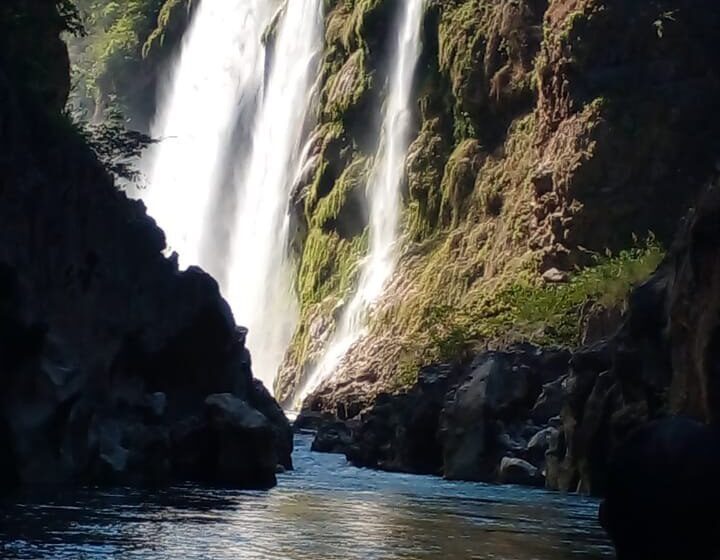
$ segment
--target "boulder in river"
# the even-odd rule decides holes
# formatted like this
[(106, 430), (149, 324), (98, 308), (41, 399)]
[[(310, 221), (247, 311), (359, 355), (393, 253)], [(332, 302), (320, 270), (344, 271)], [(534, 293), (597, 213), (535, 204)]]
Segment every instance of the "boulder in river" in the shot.
[(499, 482), (507, 484), (514, 484), (530, 486), (544, 486), (544, 479), (539, 469), (527, 461), (518, 458), (504, 457), (500, 463), (498, 477)]
[(312, 451), (330, 453), (337, 453), (344, 454), (352, 443), (352, 434), (350, 429), (346, 423), (341, 421), (326, 422), (319, 427), (311, 446)]

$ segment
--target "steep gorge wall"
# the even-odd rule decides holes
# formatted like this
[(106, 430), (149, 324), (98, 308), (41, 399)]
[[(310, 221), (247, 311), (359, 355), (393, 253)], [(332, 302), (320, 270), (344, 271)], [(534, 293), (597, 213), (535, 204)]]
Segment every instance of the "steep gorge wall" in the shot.
[(165, 235), (146, 214), (142, 202), (127, 199), (63, 112), (70, 85), (66, 49), (59, 36), (66, 22), (57, 14), (55, 0), (9, 0), (0, 7), (0, 127), (0, 340), (0, 426), (2, 486), (24, 483), (122, 483), (191, 480), (228, 483), (249, 487), (272, 486), (278, 463), (290, 468), (291, 436), (287, 419), (263, 386), (252, 377), (250, 357), (244, 345), (244, 331), (239, 329), (214, 280), (197, 268), (179, 272), (176, 260), (164, 258)]
[[(486, 346), (499, 347), (520, 341), (577, 345), (587, 311), (621, 306), (631, 286), (647, 277), (659, 261), (662, 245), (668, 246), (681, 217), (716, 171), (720, 65), (712, 43), (719, 29), (720, 11), (712, 2), (662, 0), (629, 4), (615, 0), (429, 1), (425, 24), (423, 57), (416, 76), (416, 133), (408, 155), (401, 265), (372, 317), (371, 334), (353, 347), (336, 378), (316, 395), (312, 406), (334, 409), (337, 402), (368, 404), (377, 393), (413, 383), (419, 365), (439, 359), (453, 359)], [(351, 288), (366, 241), (363, 194), (377, 130), (376, 115), (386, 92), (387, 57), (383, 42), (391, 33), (392, 1), (345, 1), (327, 2), (326, 37), (319, 114), (313, 156), (294, 197), (301, 323), (275, 387), (280, 399), (288, 399), (313, 364), (332, 329), (339, 305)], [(570, 279), (569, 285), (548, 284), (543, 278)], [(601, 257), (610, 249), (617, 256), (609, 261)], [(650, 231), (656, 239), (643, 248)]]

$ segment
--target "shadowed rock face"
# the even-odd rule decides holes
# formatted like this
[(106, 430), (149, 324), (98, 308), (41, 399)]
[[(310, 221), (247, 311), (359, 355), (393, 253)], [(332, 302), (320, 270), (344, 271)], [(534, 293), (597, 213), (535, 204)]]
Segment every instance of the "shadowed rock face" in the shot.
[(690, 558), (701, 560), (717, 558), (720, 553), (717, 532), (720, 528), (720, 516), (717, 512), (717, 505), (720, 498), (720, 485), (717, 474), (720, 469), (720, 434), (704, 425), (685, 418), (675, 418), (647, 424), (632, 434), (617, 450), (610, 464), (606, 498), (601, 507), (600, 520), (616, 546), (619, 560), (631, 560)]
[[(544, 398), (545, 391), (567, 375), (570, 353), (563, 351), (522, 346), (507, 352), (490, 352), (479, 355), (468, 364), (427, 366), (421, 370), (417, 384), (404, 394), (380, 396), (372, 406), (342, 426), (336, 419), (306, 411), (297, 421), (308, 426), (311, 418), (320, 423), (315, 448), (320, 451), (343, 452), (355, 465), (394, 471), (441, 475), (449, 479), (519, 483), (544, 485), (545, 455), (553, 439), (557, 440), (557, 429), (547, 424), (551, 422), (557, 425), (561, 404), (557, 401), (553, 413)], [(531, 418), (537, 403), (543, 403), (545, 413), (553, 417), (536, 424)]]
[[(121, 193), (81, 138), (59, 113), (63, 103), (49, 103), (53, 91), (64, 103), (69, 77), (41, 82), (42, 75), (35, 76), (30, 86), (18, 69), (35, 64), (39, 69), (53, 62), (54, 52), (65, 53), (53, 2), (13, 1), (6, 7), (26, 16), (28, 28), (43, 27), (45, 39), (57, 48), (44, 51), (0, 50), (0, 146), (0, 314), (0, 440), (5, 445), (0, 471), (24, 483), (85, 482), (164, 482), (190, 479), (257, 487), (273, 486), (276, 464), (290, 467), (291, 432), (282, 411), (260, 383), (253, 380), (244, 331), (237, 326), (213, 279), (196, 267), (180, 273), (176, 260), (163, 257), (164, 233), (146, 216), (144, 206)], [(3, 45), (25, 35), (2, 29)], [(8, 64), (8, 52), (26, 59)]]

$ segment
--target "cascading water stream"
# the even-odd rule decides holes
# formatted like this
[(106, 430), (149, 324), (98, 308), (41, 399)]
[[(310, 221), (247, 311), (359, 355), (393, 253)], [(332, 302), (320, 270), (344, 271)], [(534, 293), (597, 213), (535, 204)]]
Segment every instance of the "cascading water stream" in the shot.
[(380, 144), (368, 187), (368, 196), (370, 203), (370, 248), (368, 256), (362, 266), (358, 287), (352, 299), (345, 309), (325, 354), (297, 394), (295, 406), (301, 405), (303, 400), (333, 374), (352, 345), (366, 333), (368, 312), (381, 295), (396, 266), (397, 256), (395, 245), (397, 239), (401, 203), (400, 189), (409, 141), (409, 118), (413, 79), (416, 65), (421, 51), (421, 25), (424, 12), (424, 0), (405, 0), (402, 10), (397, 47), (397, 57), (394, 62), (390, 82), (390, 93), (386, 104)]
[(262, 34), (273, 14), (273, 3), (266, 0), (223, 0), (200, 2), (171, 75), (169, 90), (161, 93), (160, 110), (151, 128), (152, 136), (161, 140), (150, 155), (149, 190), (142, 196), (150, 213), (165, 232), (169, 249), (178, 252), (181, 266), (197, 265), (206, 266), (209, 256), (200, 249), (205, 231), (215, 218), (209, 214), (224, 171), (223, 167), (237, 118), (242, 110), (255, 103), (262, 84), (264, 69), (264, 54)]
[(313, 84), (316, 78), (319, 54), (322, 47), (322, 0), (287, 0), (274, 40), (271, 69), (265, 86), (262, 106), (255, 122), (249, 166), (237, 172), (238, 191), (237, 213), (232, 241), (232, 248), (227, 295), (236, 317), (249, 328), (254, 372), (270, 388), (297, 321), (296, 303), (292, 288), (292, 267), (288, 259), (289, 201), (293, 180), (302, 164), (300, 155), (308, 112), (313, 96)]

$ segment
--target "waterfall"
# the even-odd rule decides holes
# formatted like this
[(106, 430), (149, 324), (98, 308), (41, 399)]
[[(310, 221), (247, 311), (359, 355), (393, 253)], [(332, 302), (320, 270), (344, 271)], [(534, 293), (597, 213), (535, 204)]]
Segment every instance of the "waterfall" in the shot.
[(265, 0), (205, 0), (197, 9), (170, 77), (168, 90), (160, 93), (159, 111), (151, 128), (152, 137), (162, 140), (150, 155), (149, 190), (142, 195), (148, 210), (165, 232), (169, 249), (178, 253), (181, 266), (197, 265), (206, 266), (209, 256), (202, 249), (203, 239), (209, 226), (216, 226), (210, 213), (222, 179), (234, 129), (239, 113), (249, 105), (254, 104), (262, 84), (264, 69), (264, 52), (261, 37), (272, 15), (272, 3)]
[(395, 269), (397, 258), (396, 243), (398, 235), (401, 201), (400, 189), (404, 171), (404, 165), (409, 143), (409, 120), (413, 78), (421, 48), (421, 27), (424, 8), (424, 0), (405, 0), (401, 16), (396, 54), (390, 78), (390, 90), (386, 102), (380, 143), (367, 189), (370, 208), (370, 252), (363, 264), (357, 290), (344, 311), (326, 352), (297, 394), (296, 405), (300, 405), (304, 399), (333, 374), (352, 345), (367, 333), (367, 316), (372, 306), (382, 294), (386, 284)]
[(285, 4), (273, 44), (272, 63), (264, 90), (262, 104), (254, 125), (251, 156), (248, 165), (236, 171), (237, 191), (237, 209), (231, 247), (231, 259), (227, 295), (235, 315), (248, 327), (254, 373), (270, 387), (293, 333), (297, 319), (296, 302), (292, 287), (292, 267), (288, 260), (289, 206), (290, 190), (301, 165), (301, 152), (322, 43), (322, 0), (290, 0)]

